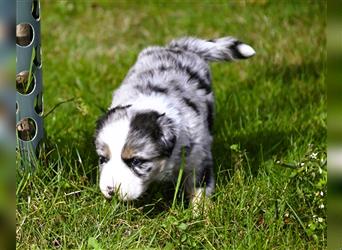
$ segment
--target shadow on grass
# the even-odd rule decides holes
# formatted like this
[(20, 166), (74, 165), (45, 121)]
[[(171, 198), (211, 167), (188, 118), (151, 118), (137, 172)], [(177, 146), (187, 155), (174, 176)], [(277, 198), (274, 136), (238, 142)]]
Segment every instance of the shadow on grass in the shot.
[[(167, 211), (171, 209), (173, 201), (175, 190), (175, 185), (170, 182), (164, 183), (152, 183), (146, 192), (138, 200), (134, 202), (134, 206), (138, 208), (139, 206), (147, 217), (152, 218), (159, 216), (162, 213)], [(177, 201), (181, 201), (181, 195), (177, 195)], [(183, 204), (186, 206), (188, 204)]]
[[(282, 155), (287, 151), (291, 145), (291, 138), (298, 138), (299, 131), (304, 132), (307, 129), (313, 129), (309, 123), (305, 130), (303, 123), (299, 128), (293, 128), (293, 124), (289, 124), (292, 128), (280, 128), (275, 124), (274, 129), (264, 128), (259, 128), (255, 131), (239, 131), (239, 134), (232, 136), (227, 139), (223, 139), (218, 136), (222, 131), (217, 124), (224, 124), (224, 115), (218, 116), (215, 121), (216, 133), (214, 133), (213, 156), (215, 162), (215, 166), (221, 166), (221, 170), (229, 170), (222, 173), (234, 173), (235, 164), (238, 164), (236, 157), (236, 152), (230, 148), (233, 145), (239, 145), (242, 154), (246, 151), (246, 156), (248, 160), (248, 165), (245, 161), (244, 166), (250, 165), (252, 175), (256, 176), (260, 168), (264, 162)], [(302, 64), (274, 65), (274, 67), (266, 67), (252, 78), (246, 80), (248, 86), (256, 86), (258, 83), (268, 81), (276, 81), (281, 83), (284, 87), (294, 84), (298, 84), (298, 80), (307, 81), (311, 79), (312, 83), (316, 84), (320, 77), (324, 68), (324, 61), (309, 61)], [(298, 97), (298, 93), (294, 93), (291, 97), (284, 96), (285, 100), (290, 98), (295, 106), (298, 112), (304, 113), (307, 112), (306, 106), (312, 103), (309, 98), (319, 100), (323, 94), (320, 90), (314, 91), (312, 90), (305, 95)], [(275, 112), (278, 110), (287, 110), (286, 103), (278, 99), (273, 104), (278, 106), (273, 111)], [(237, 121), (236, 127), (241, 126), (237, 123), (240, 121), (239, 113), (234, 112), (230, 114), (236, 118), (230, 116), (230, 120)], [(319, 137), (324, 138), (322, 128), (315, 128), (319, 134), (313, 136), (313, 140), (319, 140)], [(234, 94), (239, 95), (238, 90), (227, 95)], [(262, 105), (259, 112), (262, 113)], [(283, 92), (286, 95), (288, 92)], [(272, 127), (272, 124), (267, 125)]]
[(267, 67), (265, 71), (263, 73), (262, 71), (262, 76), (267, 76), (267, 79), (281, 79), (285, 83), (291, 83), (292, 80), (297, 79), (301, 79), (305, 80), (310, 79), (318, 79), (324, 68), (324, 64), (323, 61), (307, 61), (307, 62), (300, 64), (285, 64), (283, 65), (275, 64), (274, 67)]
[(59, 138), (57, 143), (47, 136), (44, 141), (44, 151), (40, 158), (46, 167), (53, 166), (57, 172), (57, 167), (56, 161), (59, 160), (63, 166), (64, 173), (75, 173), (76, 175), (70, 178), (83, 178), (86, 182), (90, 184), (94, 184), (97, 182), (98, 162), (98, 157), (95, 150), (94, 139), (92, 131), (88, 130), (83, 130), (76, 133), (74, 133), (78, 135), (77, 139), (71, 136), (67, 138)]
[(270, 82), (279, 81), (285, 85), (290, 85), (293, 83), (297, 84), (298, 80), (306, 81), (310, 80), (314, 83), (316, 83), (326, 69), (326, 65), (324, 61), (315, 60), (317, 61), (307, 61), (301, 64), (277, 64), (269, 65), (266, 67), (260, 67), (260, 70), (254, 71), (252, 77), (243, 81), (249, 86), (256, 86), (262, 82), (268, 81)]
[[(221, 166), (221, 170), (227, 170), (233, 174), (236, 165), (241, 163), (236, 157), (236, 152), (230, 148), (233, 145), (239, 145), (240, 154), (246, 154), (251, 170), (251, 174), (255, 176), (257, 175), (260, 167), (264, 162), (284, 153), (288, 148), (290, 144), (289, 137), (291, 137), (291, 133), (282, 131), (270, 130), (263, 131), (258, 131), (254, 133), (249, 133), (237, 136), (232, 136), (229, 140), (225, 142), (215, 137), (213, 147), (214, 166)], [(244, 155), (242, 155), (244, 161), (243, 166), (247, 167), (247, 163)]]

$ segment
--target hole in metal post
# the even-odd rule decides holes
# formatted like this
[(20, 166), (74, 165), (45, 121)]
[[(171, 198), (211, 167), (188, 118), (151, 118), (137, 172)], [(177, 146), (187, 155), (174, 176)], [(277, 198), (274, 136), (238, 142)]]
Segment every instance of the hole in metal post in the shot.
[(32, 3), (32, 15), (36, 20), (39, 19), (40, 15), (40, 10), (39, 1), (37, 0), (33, 0)]
[(19, 122), (17, 123), (16, 128), (18, 136), (21, 140), (26, 141), (30, 141), (35, 137), (37, 128), (36, 129), (36, 124), (34, 120), (30, 118), (24, 118)]
[(34, 58), (33, 63), (38, 67), (42, 66), (41, 65), (41, 51), (40, 46), (36, 46), (35, 48), (34, 46)]
[(29, 77), (29, 71), (22, 71), (16, 75), (16, 90), (20, 93), (25, 95), (30, 94), (33, 90), (35, 86), (35, 78), (33, 74), (31, 72), (31, 77)]
[(16, 41), (17, 45), (22, 46), (27, 46), (31, 44), (33, 40), (34, 34), (34, 33), (33, 29), (31, 25), (27, 23), (22, 23), (24, 24), (18, 24), (16, 27)]
[(42, 93), (39, 93), (36, 97), (34, 103), (34, 108), (36, 113), (40, 116), (43, 114), (43, 98)]

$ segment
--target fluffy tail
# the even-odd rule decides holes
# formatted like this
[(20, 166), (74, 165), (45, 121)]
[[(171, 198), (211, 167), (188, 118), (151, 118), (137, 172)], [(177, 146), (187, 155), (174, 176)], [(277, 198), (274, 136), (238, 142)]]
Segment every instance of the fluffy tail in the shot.
[(204, 40), (192, 37), (184, 37), (179, 39), (174, 40), (169, 44), (169, 48), (176, 48), (192, 52), (198, 55), (207, 61), (229, 61), (239, 59), (245, 59), (253, 56), (255, 53), (254, 49), (250, 46), (232, 37), (226, 37), (215, 39), (208, 40)]

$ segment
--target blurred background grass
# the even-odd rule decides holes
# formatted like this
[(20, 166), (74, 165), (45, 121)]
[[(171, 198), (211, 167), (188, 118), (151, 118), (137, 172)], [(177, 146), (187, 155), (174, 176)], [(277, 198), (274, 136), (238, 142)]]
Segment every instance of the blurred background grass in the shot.
[[(326, 2), (270, 1), (265, 0), (255, 1), (178, 2), (156, 1), (143, 2), (79, 1), (47, 1), (42, 1), (42, 37), (44, 80), (44, 108), (46, 114), (58, 103), (71, 100), (57, 108), (45, 118), (46, 134), (45, 148), (35, 174), (17, 173), (17, 248), (37, 247), (42, 248), (98, 248), (111, 249), (155, 247), (168, 249), (181, 248), (273, 248), (314, 249), (326, 247), (326, 142), (327, 138), (326, 58)], [(215, 206), (207, 217), (193, 218), (190, 211), (179, 204), (176, 210), (171, 210), (163, 193), (154, 190), (143, 205), (121, 203), (116, 200), (105, 202), (97, 187), (97, 161), (93, 143), (95, 120), (110, 103), (112, 91), (119, 85), (141, 49), (150, 45), (162, 45), (177, 37), (187, 35), (206, 38), (234, 35), (254, 47), (257, 53), (251, 60), (233, 63), (212, 64), (213, 84), (216, 97), (216, 114), (213, 151), (217, 178), (217, 190), (213, 200)]]

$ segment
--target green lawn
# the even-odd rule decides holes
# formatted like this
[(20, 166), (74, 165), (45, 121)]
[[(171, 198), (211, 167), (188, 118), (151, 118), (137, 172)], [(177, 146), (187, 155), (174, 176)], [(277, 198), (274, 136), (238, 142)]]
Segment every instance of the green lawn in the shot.
[[(45, 118), (46, 140), (35, 173), (17, 171), (16, 245), (18, 249), (48, 249), (52, 248), (75, 249), (267, 249), (326, 249), (326, 84), (326, 52), (325, 43), (326, 1), (270, 1), (266, 0), (232, 1), (228, 4), (190, 3), (171, 4), (167, 1), (144, 3), (104, 1), (54, 1), (44, 0), (42, 4), (42, 35), (45, 114), (58, 103), (73, 98), (70, 102), (59, 106)], [(166, 44), (172, 39), (184, 35), (211, 38), (233, 35), (253, 46), (257, 55), (248, 61), (212, 64), (213, 84), (216, 97), (216, 113), (213, 151), (217, 184), (208, 213), (195, 217), (179, 195), (175, 207), (171, 208), (173, 193), (172, 187), (162, 193), (159, 186), (152, 187), (151, 193), (145, 202), (125, 203), (117, 200), (105, 201), (98, 187), (97, 158), (94, 150), (93, 137), (96, 119), (110, 103), (112, 91), (119, 85), (141, 49), (149, 45)]]

